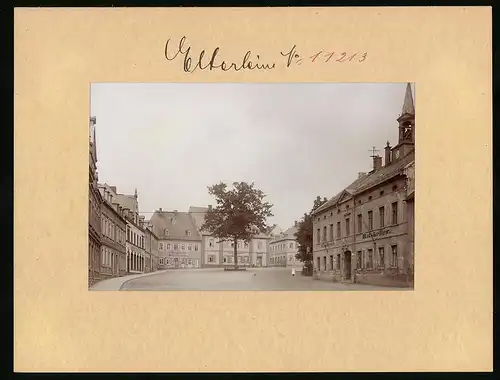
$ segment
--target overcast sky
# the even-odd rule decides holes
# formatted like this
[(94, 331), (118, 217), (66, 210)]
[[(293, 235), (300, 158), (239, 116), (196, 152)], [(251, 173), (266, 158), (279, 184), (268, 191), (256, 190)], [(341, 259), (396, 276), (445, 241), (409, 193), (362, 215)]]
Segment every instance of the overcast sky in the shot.
[(267, 194), (268, 201), (272, 203), (274, 216), (269, 222), (286, 229), (310, 209), (316, 196), (330, 198), (356, 178), (358, 173), (371, 170), (370, 150), (374, 145), (383, 157), (383, 148), (388, 139), (393, 147), (397, 142), (398, 130), (397, 118), (401, 111), (407, 83), (387, 84), (340, 84), (306, 84), (206, 83), (188, 84), (184, 83), (132, 84), (98, 83), (91, 86), (91, 115), (96, 117), (96, 129), (99, 182), (116, 186), (119, 193), (131, 194), (138, 188), (140, 213), (149, 218), (156, 209), (187, 211), (190, 206), (205, 206), (216, 203), (207, 191), (207, 186), (220, 182), (252, 181)]

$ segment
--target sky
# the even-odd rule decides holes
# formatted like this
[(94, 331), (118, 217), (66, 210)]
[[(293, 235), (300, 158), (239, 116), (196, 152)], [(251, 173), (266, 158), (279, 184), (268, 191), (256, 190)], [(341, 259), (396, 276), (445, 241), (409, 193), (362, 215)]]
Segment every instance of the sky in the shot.
[(369, 172), (372, 166), (371, 151), (373, 146), (384, 156), (384, 146), (388, 140), (393, 147), (397, 142), (398, 133), (397, 119), (401, 112), (407, 83), (96, 83), (91, 85), (91, 115), (96, 117), (97, 162), (99, 181), (116, 187), (119, 193), (132, 194), (137, 187), (140, 213), (148, 219), (156, 209), (187, 211), (190, 206), (204, 206), (217, 204), (206, 188), (221, 181), (231, 184), (236, 181), (255, 182), (255, 186), (265, 192), (267, 201), (273, 204), (273, 216), (269, 220), (269, 224), (276, 223), (284, 230), (310, 210), (316, 196), (331, 198), (356, 178), (359, 172)]

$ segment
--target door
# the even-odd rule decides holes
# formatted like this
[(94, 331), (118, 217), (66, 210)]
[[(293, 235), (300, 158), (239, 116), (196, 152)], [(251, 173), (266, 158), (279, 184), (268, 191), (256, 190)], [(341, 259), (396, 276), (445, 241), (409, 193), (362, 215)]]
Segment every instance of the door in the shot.
[(174, 258), (174, 267), (177, 268), (179, 267), (179, 262), (178, 258)]
[(348, 251), (344, 253), (344, 278), (347, 280), (351, 279), (351, 252)]

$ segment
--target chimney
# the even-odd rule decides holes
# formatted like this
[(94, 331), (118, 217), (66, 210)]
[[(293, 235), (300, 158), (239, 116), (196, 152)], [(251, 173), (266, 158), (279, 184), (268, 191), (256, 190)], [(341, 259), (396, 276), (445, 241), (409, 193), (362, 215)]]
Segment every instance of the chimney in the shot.
[(359, 179), (367, 174), (364, 172), (359, 172), (358, 175), (358, 179)]
[(385, 166), (389, 165), (391, 162), (391, 147), (389, 142), (388, 140), (385, 149)]
[(377, 155), (375, 156), (373, 156), (373, 170), (377, 170), (381, 168), (382, 166), (382, 157), (381, 157)]
[(211, 211), (212, 209), (212, 205), (208, 205), (208, 210)]

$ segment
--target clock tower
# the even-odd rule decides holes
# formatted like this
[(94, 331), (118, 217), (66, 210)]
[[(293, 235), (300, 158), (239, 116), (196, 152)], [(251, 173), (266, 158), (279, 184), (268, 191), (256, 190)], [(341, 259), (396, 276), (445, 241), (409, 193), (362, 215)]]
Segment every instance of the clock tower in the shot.
[(411, 84), (407, 83), (405, 95), (401, 114), (397, 119), (399, 126), (399, 136), (398, 143), (392, 150), (392, 161), (395, 161), (404, 156), (414, 149), (415, 110), (412, 93)]

